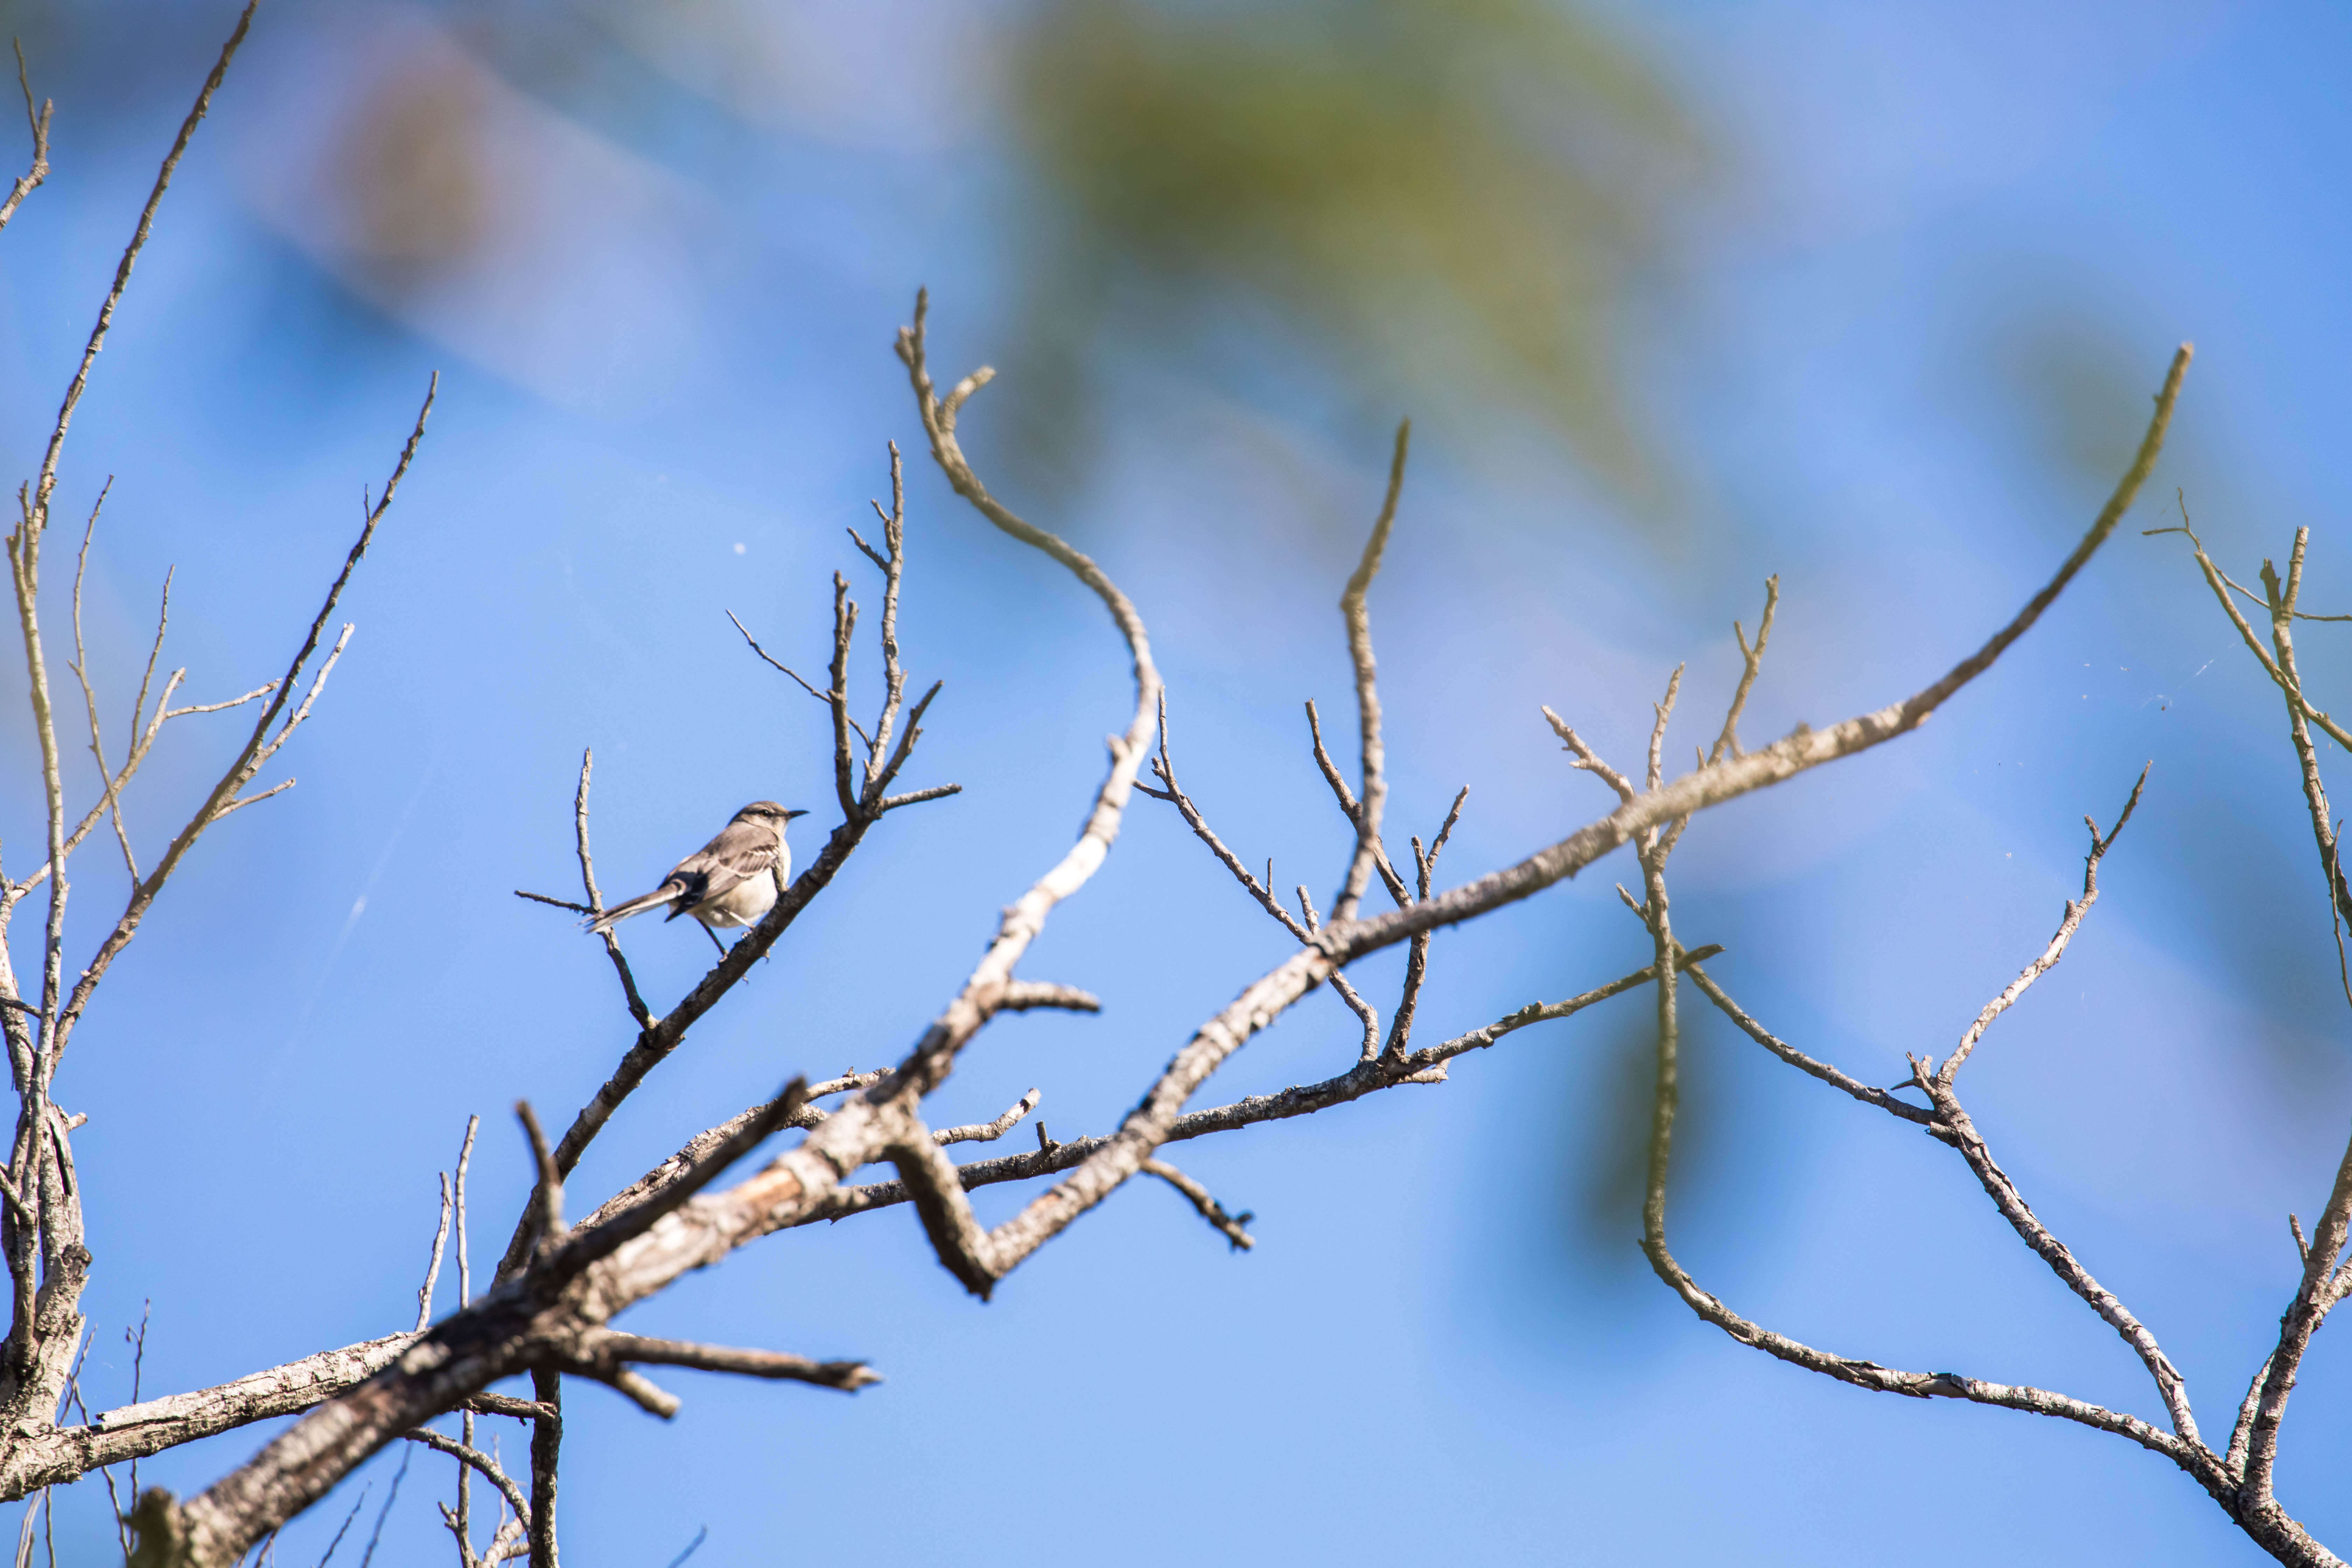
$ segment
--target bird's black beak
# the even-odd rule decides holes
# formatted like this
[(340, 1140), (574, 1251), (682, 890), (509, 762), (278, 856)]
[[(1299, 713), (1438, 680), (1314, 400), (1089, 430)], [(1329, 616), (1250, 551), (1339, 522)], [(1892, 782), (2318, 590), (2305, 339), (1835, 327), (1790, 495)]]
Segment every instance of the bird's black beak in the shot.
[(809, 811), (802, 809), (787, 809), (783, 814), (785, 820), (789, 821), (799, 816), (809, 815)]

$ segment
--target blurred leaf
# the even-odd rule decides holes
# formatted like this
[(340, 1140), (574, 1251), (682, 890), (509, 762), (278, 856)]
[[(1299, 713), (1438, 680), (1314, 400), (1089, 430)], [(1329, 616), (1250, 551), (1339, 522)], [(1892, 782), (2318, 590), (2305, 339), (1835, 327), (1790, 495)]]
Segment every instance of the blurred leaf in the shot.
[[(1150, 353), (1317, 360), (1355, 394), (1381, 406), (1473, 417), (1512, 405), (1531, 408), (1626, 496), (1654, 502), (1661, 489), (1656, 463), (1623, 411), (1616, 328), (1628, 284), (1658, 256), (1665, 205), (1699, 171), (1698, 142), (1657, 77), (1571, 8), (1538, 0), (1353, 0), (1313, 6), (1243, 5), (1173, 9), (1130, 0), (1054, 0), (1029, 23), (1009, 100), (1037, 174), (1066, 221), (1031, 228), (1029, 331), (1047, 373), (1024, 378), (1043, 426), (1067, 441), (1087, 399), (1082, 372), (1112, 325), (1142, 336)], [(1252, 298), (1270, 335), (1233, 342), (1233, 293)], [(1050, 409), (1034, 404), (1039, 389), (1063, 394)]]
[[(1586, 1287), (1637, 1281), (1648, 1289), (1648, 1267), (1639, 1246), (1656, 1079), (1657, 1029), (1652, 993), (1638, 991), (1639, 1005), (1612, 1017), (1615, 1026), (1605, 1039), (1591, 1043), (1604, 1064), (1577, 1084), (1569, 1111), (1575, 1127), (1563, 1140), (1558, 1236), (1563, 1260)], [(1723, 1078), (1730, 1064), (1701, 1042), (1715, 1032), (1689, 1005), (1704, 1000), (1687, 987), (1683, 994), (1684, 1033), (1669, 1185), (1669, 1236), (1688, 1232), (1695, 1217), (1706, 1218), (1727, 1192), (1724, 1179), (1735, 1142)], [(1763, 1226), (1770, 1222), (1751, 1217), (1743, 1223)]]
[[(521, 5), (439, 0), (413, 11), (509, 89), (628, 152), (731, 189), (752, 136), (814, 137), (835, 159), (866, 155), (822, 133), (845, 101), (866, 106), (860, 122), (951, 124), (951, 139), (1011, 154), (1023, 175), (1000, 212), (1021, 331), (999, 363), (1021, 362), (1023, 392), (989, 416), (1018, 421), (1025, 455), (1055, 465), (1084, 458), (1116, 416), (1101, 389), (1121, 357), (1179, 367), (1260, 408), (1307, 404), (1388, 422), (1405, 411), (1470, 435), (1533, 425), (1558, 438), (1622, 498), (1656, 515), (1667, 497), (1666, 465), (1624, 397), (1630, 306), (1666, 255), (1667, 221), (1706, 170), (1702, 142), (1663, 77), (1574, 0), (1044, 0), (973, 15), (940, 5), (768, 7), (741, 0), (536, 0)], [(345, 252), (363, 260), (380, 296), (506, 266), (495, 253), (515, 194), (474, 82), (427, 63), (383, 71), (320, 137), (320, 163)], [(38, 32), (68, 34), (76, 58), (137, 47), (150, 5), (102, 5), (95, 16), (39, 5), (19, 9)], [(365, 32), (310, 29), (305, 47)]]
[(395, 293), (417, 286), (428, 274), (468, 257), (488, 237), (488, 178), (481, 122), (481, 94), (474, 77), (447, 59), (422, 54), (375, 85), (346, 119), (331, 165), (342, 247)]
[(2145, 416), (2148, 334), (2132, 330), (2113, 309), (2046, 284), (1995, 330), (1991, 342), (1996, 384), (2005, 384), (2013, 406), (2027, 422), (2038, 456), (2069, 477), (2104, 491), (2133, 457)]

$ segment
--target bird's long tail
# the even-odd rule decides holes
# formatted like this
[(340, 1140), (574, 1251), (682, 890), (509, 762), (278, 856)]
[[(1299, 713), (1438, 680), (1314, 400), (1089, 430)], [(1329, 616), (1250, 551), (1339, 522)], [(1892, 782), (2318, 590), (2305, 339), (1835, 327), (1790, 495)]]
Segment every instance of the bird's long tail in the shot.
[(601, 916), (583, 923), (588, 932), (601, 934), (620, 921), (669, 905), (682, 889), (674, 882), (667, 882), (662, 886), (648, 893), (610, 908)]

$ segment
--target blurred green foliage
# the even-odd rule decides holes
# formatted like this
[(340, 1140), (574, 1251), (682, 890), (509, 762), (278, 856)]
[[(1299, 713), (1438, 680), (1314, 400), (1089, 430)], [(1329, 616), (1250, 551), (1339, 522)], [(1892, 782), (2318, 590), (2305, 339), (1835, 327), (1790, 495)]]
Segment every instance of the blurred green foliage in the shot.
[[(1019, 421), (1029, 458), (1079, 468), (1110, 428), (1109, 375), (1173, 367), (1247, 408), (1386, 425), (1402, 412), (1448, 426), (1457, 448), (1489, 430), (1557, 439), (1621, 498), (1656, 510), (1666, 468), (1625, 397), (1632, 306), (1644, 279), (1661, 276), (1675, 209), (1702, 188), (1708, 151), (1661, 73), (1576, 0), (1034, 0), (975, 10), (929, 0), (859, 5), (820, 0), (446, 0), (264, 18), (297, 48), (388, 55), (334, 63), (326, 79), (351, 82), (309, 142), (308, 198), (333, 210), (339, 261), (379, 303), (495, 274), (539, 196), (529, 150), (504, 145), (515, 118), (485, 110), (484, 82), (716, 191), (740, 193), (761, 140), (824, 157), (902, 156), (1005, 159), (1013, 177), (969, 186), (1003, 195), (990, 237), (1011, 279), (995, 353), (1024, 387), (991, 416)], [(214, 47), (233, 9), (130, 0), (0, 0), (36, 59), (36, 76), (87, 127), (168, 97)]]
[(1022, 27), (1008, 103), (1036, 181), (1062, 216), (1032, 256), (1029, 331), (1066, 373), (1040, 379), (1066, 390), (1084, 386), (1083, 366), (1102, 340), (1140, 333), (1159, 351), (1211, 341), (1242, 293), (1273, 326), (1273, 353), (1315, 359), (1366, 400), (1444, 416), (1530, 410), (1625, 495), (1654, 498), (1658, 472), (1620, 395), (1626, 290), (1659, 256), (1671, 203), (1694, 189), (1704, 164), (1699, 139), (1659, 76), (1570, 5), (1538, 0), (1338, 0), (1323, 4), (1154, 5), (1143, 0), (1050, 0)]

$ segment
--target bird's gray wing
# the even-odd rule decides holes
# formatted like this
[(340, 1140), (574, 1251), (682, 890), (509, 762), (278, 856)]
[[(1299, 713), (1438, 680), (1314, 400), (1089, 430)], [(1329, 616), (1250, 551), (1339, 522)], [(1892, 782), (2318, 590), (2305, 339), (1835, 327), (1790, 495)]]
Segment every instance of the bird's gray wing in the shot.
[(753, 878), (770, 874), (777, 861), (781, 839), (773, 830), (759, 823), (737, 822), (731, 823), (702, 848), (676, 867), (667, 881), (682, 889), (669, 919), (674, 919)]

